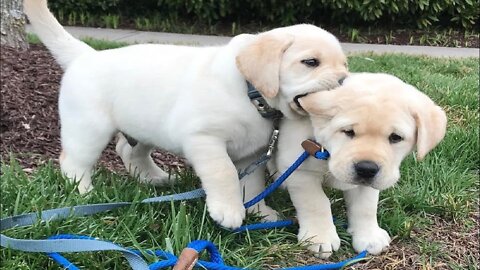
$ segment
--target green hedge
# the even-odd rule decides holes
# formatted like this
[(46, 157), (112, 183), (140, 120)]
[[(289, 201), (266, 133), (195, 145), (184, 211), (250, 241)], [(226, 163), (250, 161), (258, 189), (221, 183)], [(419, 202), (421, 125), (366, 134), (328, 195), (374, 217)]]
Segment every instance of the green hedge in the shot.
[(269, 0), (265, 1), (255, 0), (134, 0), (49, 0), (50, 7), (63, 22), (88, 25), (100, 20), (107, 26), (116, 27), (120, 21), (141, 24), (143, 18), (152, 18), (157, 21), (144, 21), (143, 23), (162, 24), (166, 27), (180, 21), (200, 23), (209, 26), (221, 23), (235, 25), (249, 24), (262, 25), (286, 25), (304, 22), (320, 25), (371, 26), (398, 26), (423, 29), (433, 26), (441, 26), (471, 29), (478, 26), (479, 10), (479, 2), (474, 0), (333, 0), (283, 0)]

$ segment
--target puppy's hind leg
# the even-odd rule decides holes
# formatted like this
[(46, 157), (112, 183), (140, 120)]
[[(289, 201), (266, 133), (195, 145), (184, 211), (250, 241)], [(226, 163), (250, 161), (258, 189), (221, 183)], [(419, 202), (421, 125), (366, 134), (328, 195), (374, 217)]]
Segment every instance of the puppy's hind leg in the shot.
[(78, 182), (78, 189), (81, 194), (88, 192), (93, 188), (91, 177), (93, 167), (102, 152), (112, 137), (114, 130), (110, 125), (99, 125), (93, 125), (86, 121), (67, 121), (62, 119), (61, 137), (62, 143), (62, 153), (60, 157), (60, 163), (62, 172), (73, 181)]
[(143, 183), (147, 183), (159, 186), (170, 183), (170, 179), (169, 174), (164, 171), (157, 166), (152, 159), (151, 154), (153, 147), (138, 142), (133, 148), (128, 142), (124, 135), (118, 132), (117, 138), (116, 151), (121, 158), (128, 172), (134, 177), (138, 177), (139, 181)]

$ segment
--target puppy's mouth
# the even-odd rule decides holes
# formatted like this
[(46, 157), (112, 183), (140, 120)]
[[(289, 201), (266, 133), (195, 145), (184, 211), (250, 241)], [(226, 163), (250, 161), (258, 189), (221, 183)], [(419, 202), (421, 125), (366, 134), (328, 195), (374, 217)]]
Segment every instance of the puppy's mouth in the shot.
[(299, 101), (299, 99), (306, 96), (307, 95), (309, 94), (307, 93), (303, 94), (301, 94), (294, 97), (293, 101), (297, 107), (303, 110), (303, 109)]
[(386, 179), (378, 178), (377, 177), (373, 179), (369, 179), (355, 178), (344, 182), (351, 184), (359, 186), (364, 186), (372, 188), (381, 191), (391, 187), (392, 186), (399, 180), (397, 179), (396, 179), (385, 182)]
[(307, 112), (304, 110), (299, 101), (299, 99), (308, 95), (310, 93), (305, 93), (303, 94), (302, 94), (295, 96), (292, 102), (290, 102), (290, 107), (297, 113), (303, 115), (307, 115)]

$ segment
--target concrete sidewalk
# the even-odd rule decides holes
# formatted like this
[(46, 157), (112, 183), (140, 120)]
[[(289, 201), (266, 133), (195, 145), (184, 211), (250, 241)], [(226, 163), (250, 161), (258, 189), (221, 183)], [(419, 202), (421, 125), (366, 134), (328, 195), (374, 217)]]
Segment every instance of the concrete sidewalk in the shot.
[[(89, 37), (99, 39), (131, 43), (166, 43), (186, 45), (209, 46), (227, 44), (231, 37), (219, 36), (194, 35), (156, 32), (149, 32), (133, 30), (108, 29), (81, 27), (65, 27), (67, 31), (77, 38)], [(342, 47), (347, 54), (352, 54), (370, 52), (381, 54), (384, 53), (400, 53), (414, 55), (424, 55), (436, 57), (479, 57), (479, 48), (459, 48), (443, 47), (421, 46), (385, 45), (350, 43), (342, 43)], [(27, 32), (33, 32), (31, 26), (27, 25)]]

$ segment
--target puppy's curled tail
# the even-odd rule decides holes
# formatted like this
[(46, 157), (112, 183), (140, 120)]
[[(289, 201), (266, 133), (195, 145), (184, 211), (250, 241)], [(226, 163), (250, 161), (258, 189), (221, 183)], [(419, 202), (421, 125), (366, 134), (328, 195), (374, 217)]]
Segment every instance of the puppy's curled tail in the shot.
[(69, 66), (71, 62), (82, 54), (95, 52), (95, 50), (83, 42), (70, 35), (59, 23), (53, 15), (48, 9), (47, 0), (24, 0), (24, 10), (35, 32), (53, 55), (64, 70)]

